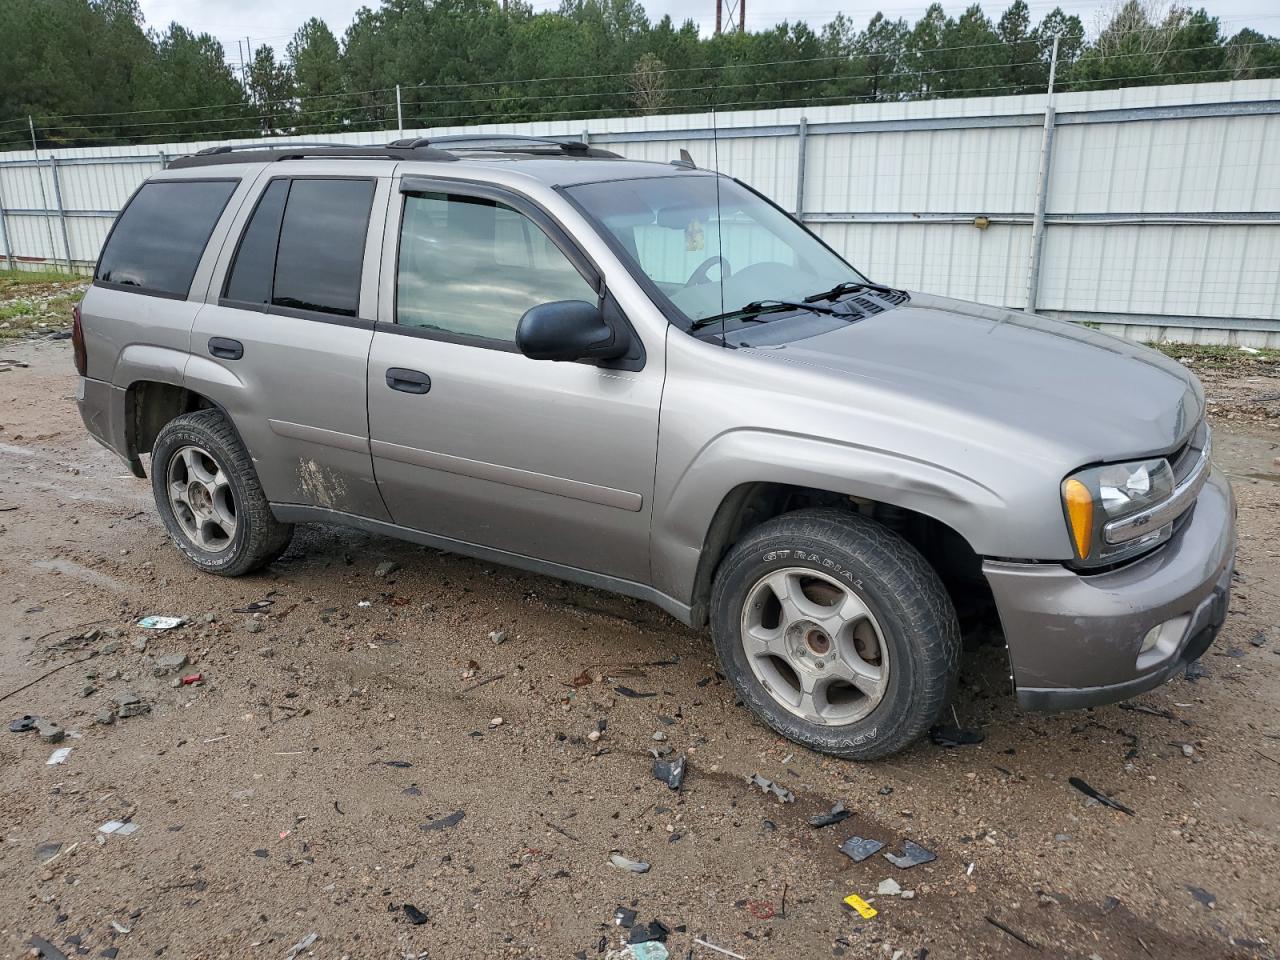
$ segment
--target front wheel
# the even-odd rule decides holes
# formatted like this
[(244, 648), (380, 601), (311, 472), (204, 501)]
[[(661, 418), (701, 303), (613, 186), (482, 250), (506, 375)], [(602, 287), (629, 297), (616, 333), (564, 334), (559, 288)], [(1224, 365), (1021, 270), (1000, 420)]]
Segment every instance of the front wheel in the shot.
[(177, 548), (202, 571), (225, 576), (238, 576), (259, 569), (281, 556), (291, 542), (293, 526), (276, 520), (263, 493), (249, 455), (226, 418), (218, 410), (200, 410), (177, 417), (161, 428), (152, 451), (152, 485), (158, 511)]
[(717, 570), (711, 605), (713, 639), (722, 668), (746, 704), (774, 731), (813, 750), (853, 759), (872, 759), (898, 752), (925, 732), (945, 707), (958, 672), (961, 638), (954, 609), (938, 575), (913, 546), (884, 526), (850, 511), (825, 508), (788, 513), (760, 525), (734, 546)]

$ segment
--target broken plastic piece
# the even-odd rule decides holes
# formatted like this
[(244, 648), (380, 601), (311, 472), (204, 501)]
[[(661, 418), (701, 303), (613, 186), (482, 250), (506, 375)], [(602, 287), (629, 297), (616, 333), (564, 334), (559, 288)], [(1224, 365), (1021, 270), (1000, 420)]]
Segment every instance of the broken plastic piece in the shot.
[(629, 929), (634, 925), (637, 917), (637, 911), (629, 909), (619, 905), (615, 910), (614, 917), (614, 921), (616, 925)]
[(931, 862), (937, 859), (936, 854), (910, 840), (904, 840), (902, 844), (903, 856), (898, 856), (891, 852), (885, 852), (884, 857), (897, 867), (904, 869)]
[(285, 960), (293, 960), (298, 954), (312, 946), (319, 938), (317, 933), (313, 932), (306, 936), (292, 947), (286, 955)]
[(181, 626), (186, 622), (184, 618), (180, 617), (158, 616), (149, 616), (142, 619), (138, 622), (139, 626), (145, 629), (158, 630), (170, 630)]
[(9, 725), (9, 731), (12, 733), (21, 733), (30, 731), (36, 728), (39, 718), (32, 715), (24, 715), (23, 717), (11, 721)]
[(828, 813), (814, 816), (808, 819), (809, 826), (816, 828), (822, 828), (838, 824), (852, 815), (845, 807), (842, 801), (838, 801)]
[(1068, 781), (1074, 788), (1102, 804), (1130, 816), (1136, 816), (1135, 811), (1118, 801), (1099, 791), (1078, 777), (1070, 777)]
[(632, 860), (616, 852), (610, 853), (610, 863), (619, 869), (639, 874), (647, 873), (650, 869), (650, 864), (646, 862)]
[(851, 894), (845, 898), (843, 902), (859, 914), (864, 919), (870, 919), (875, 917), (879, 912), (857, 894)]
[(615, 692), (625, 697), (634, 699), (655, 697), (657, 693), (651, 692), (640, 692), (628, 687), (619, 685), (614, 687)]
[(700, 945), (736, 960), (747, 960), (742, 955), (722, 947), (717, 946), (709, 942), (704, 939), (695, 937), (693, 943)]
[(406, 902), (402, 907), (402, 911), (410, 923), (414, 925), (422, 925), (428, 922), (428, 915), (412, 904)]
[(629, 950), (634, 960), (669, 960), (670, 954), (663, 943), (656, 941), (646, 941), (630, 945)]
[(56, 765), (64, 763), (67, 759), (72, 751), (72, 747), (64, 747), (54, 750), (46, 762), (46, 765)]
[(880, 882), (877, 888), (877, 895), (886, 896), (896, 896), (903, 892), (899, 883), (890, 877)]
[(772, 794), (785, 803), (795, 803), (795, 794), (773, 781), (763, 777), (757, 773), (753, 773), (747, 780), (748, 784), (758, 787), (767, 794)]
[(465, 816), (465, 811), (459, 810), (452, 814), (435, 820), (429, 821), (421, 825), (420, 829), (425, 832), (440, 831), (455, 826), (463, 820)]
[(270, 599), (263, 599), (250, 602), (245, 606), (233, 609), (233, 613), (244, 614), (250, 614), (264, 610), (272, 606), (275, 601)]
[(974, 745), (982, 743), (985, 739), (985, 735), (982, 731), (946, 725), (938, 725), (931, 728), (929, 733), (931, 741), (936, 745), (946, 748), (950, 748), (967, 745)]
[(855, 862), (862, 862), (873, 855), (884, 847), (884, 843), (880, 841), (856, 836), (851, 836), (839, 847), (840, 851)]
[(633, 945), (651, 942), (660, 942), (665, 941), (670, 932), (670, 928), (665, 925), (661, 920), (655, 919), (648, 924), (634, 924), (630, 926), (630, 932), (627, 943)]
[(183, 686), (187, 686), (203, 682), (203, 677), (202, 673), (195, 673), (181, 678), (181, 683)]
[(682, 754), (672, 761), (666, 761), (659, 759), (655, 759), (652, 768), (652, 773), (655, 778), (666, 783), (671, 790), (676, 791), (681, 790), (686, 768), (686, 756)]
[(1209, 677), (1210, 673), (1199, 660), (1187, 662), (1185, 669), (1185, 678), (1191, 682), (1195, 682), (1200, 679)]

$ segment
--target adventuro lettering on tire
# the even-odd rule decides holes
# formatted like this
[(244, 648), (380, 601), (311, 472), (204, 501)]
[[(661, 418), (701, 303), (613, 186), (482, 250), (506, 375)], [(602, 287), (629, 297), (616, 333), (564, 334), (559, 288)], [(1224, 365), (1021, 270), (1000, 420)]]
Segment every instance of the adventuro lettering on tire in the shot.
[(922, 735), (939, 716), (953, 690), (961, 649), (959, 629), (952, 603), (935, 572), (914, 547), (888, 528), (851, 511), (824, 507), (779, 516), (748, 532), (730, 551), (717, 570), (712, 597), (712, 637), (723, 669), (744, 701), (761, 720), (777, 732), (814, 750), (854, 759), (875, 759), (898, 751)]

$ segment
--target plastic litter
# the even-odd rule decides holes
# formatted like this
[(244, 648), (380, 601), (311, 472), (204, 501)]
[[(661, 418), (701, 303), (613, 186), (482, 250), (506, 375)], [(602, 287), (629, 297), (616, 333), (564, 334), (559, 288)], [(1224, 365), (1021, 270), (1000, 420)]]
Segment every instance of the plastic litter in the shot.
[(202, 673), (195, 673), (182, 677), (180, 683), (184, 686), (188, 686), (202, 683), (204, 679)]
[(704, 939), (695, 937), (692, 942), (734, 959), (735, 960), (746, 960), (746, 958), (742, 955), (722, 947), (717, 946), (709, 942)]
[(42, 938), (33, 935), (27, 941), (29, 945), (39, 952), (40, 956), (46, 960), (67, 960), (67, 955)]
[(629, 698), (634, 699), (655, 697), (657, 694), (654, 692), (640, 692), (628, 687), (619, 685), (614, 687), (614, 691), (620, 695)]
[(1210, 676), (1209, 672), (1199, 660), (1193, 661), (1187, 663), (1185, 669), (1185, 679), (1191, 682), (1195, 682), (1199, 680)]
[(72, 752), (72, 747), (63, 747), (54, 750), (46, 762), (46, 765), (56, 765), (64, 763)]
[(857, 913), (864, 919), (871, 919), (878, 915), (878, 911), (857, 894), (851, 894), (844, 898), (843, 902)]
[(932, 742), (936, 745), (946, 748), (980, 744), (985, 740), (985, 735), (982, 731), (947, 725), (936, 725), (930, 729), (929, 735)]
[(298, 954), (312, 946), (319, 938), (318, 933), (312, 932), (303, 938), (293, 946), (285, 956), (287, 960), (294, 960)]
[(764, 793), (773, 795), (785, 803), (795, 803), (795, 794), (771, 780), (763, 777), (757, 773), (753, 773), (750, 777), (746, 778), (748, 784), (760, 788)]
[(32, 715), (24, 715), (23, 717), (11, 721), (9, 725), (9, 731), (12, 733), (19, 733), (28, 732), (36, 728), (39, 718)]
[(632, 860), (616, 852), (612, 852), (609, 859), (612, 865), (619, 869), (639, 874), (647, 873), (650, 869), (650, 864), (646, 862), (640, 861)]
[(891, 852), (886, 852), (882, 855), (894, 865), (902, 869), (906, 869), (937, 860), (936, 854), (910, 840), (904, 840), (902, 844), (903, 856), (898, 856)]
[(1078, 777), (1070, 777), (1068, 781), (1074, 788), (1102, 804), (1132, 817), (1136, 815), (1134, 810), (1096, 789)]
[(682, 754), (675, 759), (671, 761), (655, 759), (652, 768), (652, 773), (655, 778), (666, 783), (671, 790), (676, 791), (681, 790), (686, 768), (686, 756)]
[(881, 850), (884, 846), (883, 842), (877, 840), (864, 838), (856, 836), (852, 836), (839, 846), (839, 850), (855, 862), (862, 862)]
[(900, 884), (895, 880), (891, 878), (887, 878), (879, 883), (876, 891), (878, 895), (885, 896), (898, 896), (902, 891)]
[(639, 924), (633, 923), (629, 928), (628, 943), (633, 945), (651, 942), (664, 942), (670, 932), (670, 928), (660, 920), (655, 919), (647, 924)]
[(273, 605), (275, 601), (271, 599), (262, 599), (251, 602), (243, 607), (233, 608), (233, 613), (244, 614), (250, 614), (262, 611), (267, 609)]
[(455, 826), (463, 820), (465, 816), (465, 811), (459, 810), (449, 815), (420, 825), (420, 830), (427, 832), (441, 831)]
[(987, 914), (985, 918), (989, 923), (1016, 940), (1033, 949), (1040, 950), (1039, 945), (1014, 929), (999, 921)]
[(177, 628), (185, 624), (185, 618), (168, 616), (148, 616), (138, 621), (138, 625), (144, 629), (155, 630), (168, 630)]
[(842, 801), (838, 801), (828, 813), (815, 816), (808, 818), (809, 825), (814, 828), (823, 828), (837, 824), (851, 816), (851, 812), (846, 809)]
[(407, 920), (413, 925), (422, 925), (428, 922), (428, 915), (414, 905), (406, 902), (401, 908)]
[(634, 960), (669, 960), (670, 955), (665, 945), (657, 941), (646, 941), (630, 945), (628, 949)]

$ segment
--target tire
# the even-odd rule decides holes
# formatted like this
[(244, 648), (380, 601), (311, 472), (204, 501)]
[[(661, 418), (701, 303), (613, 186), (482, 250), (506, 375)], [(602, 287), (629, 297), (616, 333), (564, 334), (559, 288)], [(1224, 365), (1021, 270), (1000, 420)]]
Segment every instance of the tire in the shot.
[(262, 568), (283, 554), (292, 539), (294, 526), (277, 521), (261, 488), (251, 458), (225, 416), (218, 410), (201, 410), (176, 417), (160, 430), (152, 450), (151, 473), (153, 492), (161, 519), (178, 549), (201, 571), (228, 577), (240, 576)]
[(712, 637), (722, 669), (743, 701), (770, 729), (807, 748), (845, 758), (867, 760), (888, 756), (910, 745), (937, 720), (954, 690), (961, 650), (960, 630), (953, 605), (935, 571), (914, 547), (888, 528), (853, 512), (821, 507), (782, 515), (754, 528), (730, 550), (716, 572), (711, 601)]

